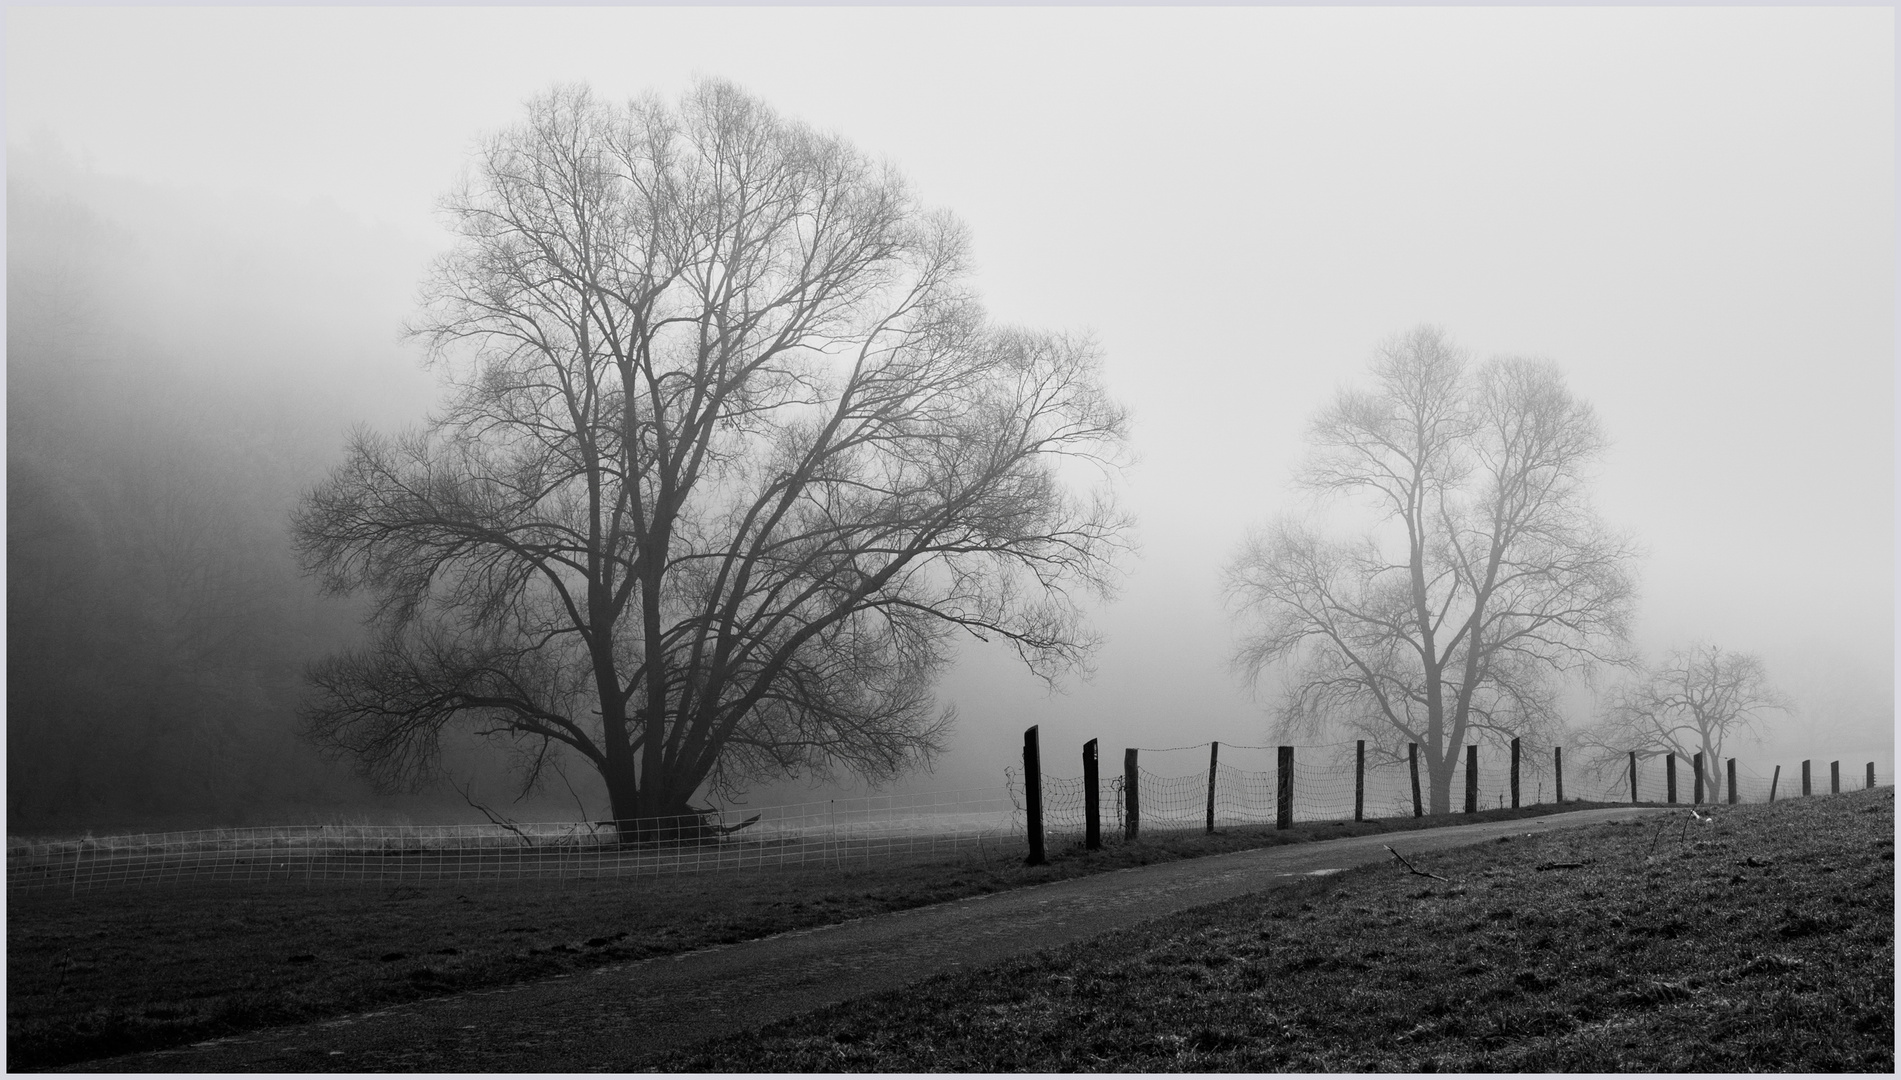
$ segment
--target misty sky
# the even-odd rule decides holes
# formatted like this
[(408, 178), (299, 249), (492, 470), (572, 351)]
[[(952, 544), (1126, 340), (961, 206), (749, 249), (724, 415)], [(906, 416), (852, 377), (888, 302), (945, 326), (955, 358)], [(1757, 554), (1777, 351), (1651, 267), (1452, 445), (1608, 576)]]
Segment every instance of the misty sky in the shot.
[(1095, 335), (1115, 393), (1133, 409), (1137, 463), (1125, 480), (1141, 546), (1118, 602), (1099, 611), (1098, 674), (1054, 697), (997, 651), (970, 647), (941, 690), (962, 714), (955, 752), (923, 787), (993, 786), (1027, 723), (1043, 725), (1046, 769), (1061, 774), (1084, 738), (1119, 747), (1268, 742), (1265, 702), (1234, 681), (1218, 575), (1247, 528), (1289, 508), (1307, 422), (1338, 387), (1358, 379), (1376, 343), (1423, 322), (1439, 323), (1475, 355), (1538, 354), (1558, 361), (1614, 440), (1595, 487), (1599, 510), (1648, 546), (1637, 643), (1650, 655), (1697, 638), (1760, 655), (1802, 712), (1758, 757), (1891, 761), (1894, 639), (1894, 14), (1888, 9), (566, 9), (12, 9), (7, 16), (7, 141), (13, 160), (60, 161), (113, 197), (117, 224), (169, 269), (148, 285), (177, 316), (167, 333), (297, 394), (321, 385), (338, 414), (390, 425), (421, 417), (434, 395), (398, 333), (426, 257), (447, 242), (432, 213), (480, 133), (514, 122), (525, 99), (560, 81), (586, 81), (605, 96), (679, 92), (695, 74), (721, 76), (897, 165), (927, 202), (959, 214), (974, 234), (977, 285), (998, 320)]

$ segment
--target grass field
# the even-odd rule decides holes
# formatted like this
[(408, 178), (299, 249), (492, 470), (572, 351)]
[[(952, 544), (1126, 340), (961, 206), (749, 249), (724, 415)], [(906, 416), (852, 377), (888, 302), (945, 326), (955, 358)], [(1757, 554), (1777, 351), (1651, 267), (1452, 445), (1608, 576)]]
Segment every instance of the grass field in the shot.
[(1657, 821), (1517, 837), (1436, 855), (1417, 868), (1448, 880), (1413, 875), (1392, 862), (1229, 901), (974, 973), (948, 975), (644, 1063), (669, 1072), (1107, 1071), (1516, 1072), (1894, 1071), (1894, 789), (1717, 809), (1713, 824), (1692, 823), (1686, 811)]
[[(1213, 835), (1159, 834), (1089, 854), (1073, 844), (1052, 850), (1050, 866), (1024, 868), (1018, 850), (931, 864), (865, 864), (848, 869), (752, 871), (639, 880), (448, 883), (382, 888), (336, 884), (182, 885), (31, 894), (10, 898), (8, 909), (8, 1067), (26, 1071), (371, 1009), (403, 1001), (512, 983), (1134, 865), (1267, 845), (1474, 821), (1457, 814), (1448, 819), (1299, 825), (1290, 830), (1236, 829)], [(1476, 821), (1551, 813), (1548, 806), (1477, 814)]]

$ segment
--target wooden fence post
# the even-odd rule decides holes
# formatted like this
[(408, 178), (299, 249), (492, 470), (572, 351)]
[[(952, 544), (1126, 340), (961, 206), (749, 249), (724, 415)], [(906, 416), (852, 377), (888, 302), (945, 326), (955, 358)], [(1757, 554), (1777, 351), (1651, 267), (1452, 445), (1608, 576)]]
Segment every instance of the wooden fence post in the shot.
[(1639, 801), (1637, 768), (1638, 762), (1636, 751), (1629, 751), (1629, 775), (1631, 795), (1631, 801), (1634, 806)]
[(1514, 737), (1510, 744), (1511, 757), (1510, 778), (1511, 807), (1517, 810), (1520, 806), (1520, 759), (1521, 749), (1519, 737)]
[(1477, 811), (1478, 792), (1477, 765), (1477, 744), (1468, 744), (1467, 750), (1466, 790), (1465, 797), (1465, 813), (1471, 814)]
[(1805, 759), (1802, 763), (1802, 795), (1805, 797), (1811, 795), (1811, 776), (1810, 761)]
[(1411, 789), (1415, 818), (1423, 816), (1418, 760), (1418, 744), (1409, 742), (1409, 759), (1411, 779)]
[(1698, 751), (1692, 758), (1694, 776), (1693, 785), (1693, 805), (1701, 805), (1704, 801), (1705, 778), (1703, 772), (1704, 754)]
[(1840, 794), (1840, 762), (1837, 760), (1831, 762), (1831, 794)]
[(1354, 821), (1359, 822), (1363, 821), (1365, 755), (1365, 740), (1358, 740), (1356, 747), (1355, 804), (1355, 812)]
[(1772, 777), (1772, 783), (1769, 796), (1769, 802), (1773, 803), (1775, 800), (1777, 785), (1779, 781), (1780, 765), (1778, 764), (1775, 768)]
[(1026, 864), (1033, 866), (1045, 864), (1040, 758), (1037, 726), (1033, 725), (1025, 731), (1023, 754), (1028, 815), (1028, 844), (1029, 848)]
[(1279, 746), (1277, 756), (1277, 829), (1288, 829), (1293, 822), (1294, 778), (1294, 748), (1290, 746)]
[(1871, 761), (1867, 763), (1866, 770), (1866, 789), (1872, 789), (1875, 787), (1876, 782), (1875, 763)]
[(1562, 747), (1554, 747), (1555, 795), (1557, 803), (1561, 805), (1564, 801), (1563, 782)]
[(1727, 802), (1732, 805), (1738, 802), (1736, 759), (1732, 758), (1727, 759)]
[(1666, 753), (1665, 757), (1666, 771), (1666, 803), (1675, 804), (1677, 800), (1676, 770), (1674, 753)]
[(1083, 750), (1085, 813), (1085, 846), (1087, 850), (1100, 850), (1102, 846), (1100, 826), (1100, 793), (1098, 767), (1098, 740), (1092, 739), (1085, 743)]
[(1125, 753), (1124, 778), (1125, 812), (1125, 840), (1132, 842), (1138, 838), (1140, 814), (1138, 752), (1136, 748), (1126, 748)]
[(1218, 741), (1212, 741), (1206, 802), (1206, 834), (1213, 834), (1215, 830), (1215, 808), (1216, 786), (1218, 774)]

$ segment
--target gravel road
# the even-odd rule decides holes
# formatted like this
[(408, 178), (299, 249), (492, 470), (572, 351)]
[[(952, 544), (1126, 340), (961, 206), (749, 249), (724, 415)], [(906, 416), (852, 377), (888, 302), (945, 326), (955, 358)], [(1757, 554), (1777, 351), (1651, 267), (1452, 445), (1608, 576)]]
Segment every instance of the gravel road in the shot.
[(1496, 838), (1624, 820), (1660, 811), (1634, 808), (1581, 811), (1550, 816), (1271, 847), (1116, 871), (492, 990), (432, 999), (329, 1021), (265, 1030), (185, 1047), (81, 1063), (69, 1071), (202, 1072), (625, 1071), (655, 1052), (758, 1026), (865, 994), (896, 988), (962, 966), (980, 966), (1313, 875), (1390, 858), (1386, 843), (1410, 857)]

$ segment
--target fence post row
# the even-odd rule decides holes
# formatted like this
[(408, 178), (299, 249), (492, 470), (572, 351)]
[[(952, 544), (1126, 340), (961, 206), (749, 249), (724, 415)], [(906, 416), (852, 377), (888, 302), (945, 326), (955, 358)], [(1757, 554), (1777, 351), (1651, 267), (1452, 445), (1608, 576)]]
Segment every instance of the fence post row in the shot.
[(1510, 744), (1510, 786), (1511, 806), (1514, 810), (1520, 807), (1520, 741), (1519, 737), (1514, 737)]
[(1840, 761), (1832, 761), (1830, 766), (1831, 772), (1831, 794), (1840, 794)]
[(1415, 817), (1423, 817), (1418, 762), (1418, 744), (1409, 742), (1409, 759), (1411, 778), (1411, 787), (1414, 813)]
[(1138, 752), (1136, 748), (1125, 748), (1124, 781), (1125, 809), (1125, 840), (1134, 841), (1139, 833), (1140, 810), (1138, 772)]
[(1359, 822), (1364, 821), (1363, 814), (1365, 759), (1365, 740), (1358, 740), (1356, 746), (1355, 797), (1355, 806), (1354, 821)]
[(1294, 795), (1293, 776), (1293, 746), (1279, 746), (1277, 750), (1277, 829), (1285, 829), (1291, 826), (1293, 818), (1293, 799)]
[(1478, 789), (1477, 748), (1476, 744), (1467, 744), (1467, 760), (1465, 806), (1465, 811), (1468, 815), (1477, 811)]
[(1634, 806), (1639, 801), (1637, 768), (1638, 760), (1636, 751), (1629, 751), (1629, 774), (1631, 797), (1631, 801)]
[(1802, 795), (1806, 797), (1811, 795), (1811, 773), (1809, 760), (1804, 760), (1801, 765), (1802, 777)]
[(1554, 747), (1555, 793), (1556, 802), (1561, 805), (1564, 801), (1563, 782), (1562, 747)]
[(1038, 743), (1038, 727), (1033, 725), (1025, 731), (1023, 753), (1028, 819), (1027, 828), (1029, 849), (1025, 864), (1033, 866), (1046, 864), (1044, 845), (1040, 755)]
[(1703, 771), (1704, 759), (1704, 754), (1698, 751), (1692, 758), (1694, 776), (1693, 785), (1693, 805), (1701, 805), (1704, 801), (1704, 775)]
[(1098, 740), (1092, 739), (1084, 743), (1083, 752), (1085, 806), (1085, 846), (1087, 850), (1101, 850), (1101, 845), (1098, 761)]
[(1738, 803), (1736, 759), (1732, 757), (1727, 760), (1727, 802), (1732, 805)]
[(1218, 741), (1212, 741), (1206, 804), (1206, 833), (1212, 835), (1215, 830), (1215, 798), (1218, 773)]
[(1666, 753), (1665, 757), (1666, 771), (1666, 801), (1670, 804), (1675, 804), (1677, 800), (1676, 770), (1674, 753)]

